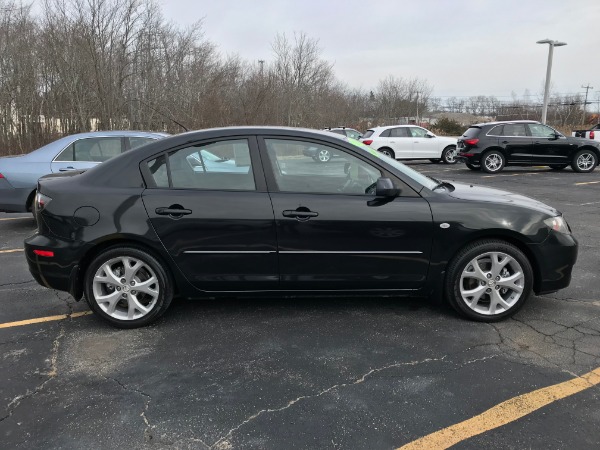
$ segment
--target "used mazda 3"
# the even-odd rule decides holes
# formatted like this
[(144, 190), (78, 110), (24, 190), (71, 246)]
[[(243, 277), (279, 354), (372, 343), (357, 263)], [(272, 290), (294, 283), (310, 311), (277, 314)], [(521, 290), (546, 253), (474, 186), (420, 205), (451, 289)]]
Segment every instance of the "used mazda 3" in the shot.
[[(163, 315), (175, 295), (188, 298), (225, 295), (288, 295), (355, 294), (445, 298), (458, 312), (473, 320), (496, 321), (514, 314), (533, 293), (549, 293), (568, 286), (577, 256), (577, 242), (564, 218), (555, 208), (521, 195), (480, 186), (432, 179), (353, 139), (319, 131), (276, 127), (232, 127), (192, 132), (170, 137), (125, 153), (83, 173), (39, 180), (35, 202), (38, 230), (24, 242), (30, 273), (45, 287), (70, 292), (76, 300), (85, 297), (93, 312), (117, 327), (132, 328), (148, 324)], [(339, 156), (328, 163), (317, 165), (303, 151), (315, 147)], [(219, 170), (206, 170), (210, 165), (219, 164)]]

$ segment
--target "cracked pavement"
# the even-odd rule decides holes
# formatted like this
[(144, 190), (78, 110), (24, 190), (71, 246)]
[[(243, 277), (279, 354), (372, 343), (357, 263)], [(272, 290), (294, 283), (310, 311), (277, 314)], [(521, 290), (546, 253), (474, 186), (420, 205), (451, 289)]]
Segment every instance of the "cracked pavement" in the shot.
[[(582, 247), (571, 286), (554, 294), (532, 297), (514, 318), (494, 324), (469, 322), (458, 317), (451, 308), (416, 299), (374, 298), (177, 300), (161, 320), (148, 328), (117, 331), (92, 316), (0, 329), (0, 438), (3, 448), (214, 449), (321, 448), (393, 449), (427, 434), (469, 418), (509, 398), (570, 379), (600, 366), (600, 289), (597, 229), (600, 205), (584, 205), (597, 200), (598, 185), (576, 186), (576, 182), (598, 180), (598, 171), (588, 175), (532, 169), (505, 169), (511, 177), (489, 177), (461, 168), (419, 162), (412, 165), (437, 178), (478, 183), (523, 193), (547, 202), (563, 211)], [(600, 448), (600, 390), (597, 386), (554, 403), (516, 421), (457, 444), (455, 449)], [(22, 253), (0, 254), (0, 323), (86, 311), (86, 304), (40, 286), (31, 279)], [(32, 219), (23, 215), (23, 220), (0, 221), (1, 248), (21, 248), (23, 239), (36, 228)]]

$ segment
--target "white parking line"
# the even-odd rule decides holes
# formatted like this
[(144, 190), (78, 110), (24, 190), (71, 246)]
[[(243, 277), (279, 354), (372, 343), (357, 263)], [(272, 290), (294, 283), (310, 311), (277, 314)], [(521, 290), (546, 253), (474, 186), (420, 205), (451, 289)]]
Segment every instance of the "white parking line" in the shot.
[(9, 253), (22, 252), (25, 250), (23, 249), (2, 249), (4, 250), (0, 250), (0, 254), (5, 253)]

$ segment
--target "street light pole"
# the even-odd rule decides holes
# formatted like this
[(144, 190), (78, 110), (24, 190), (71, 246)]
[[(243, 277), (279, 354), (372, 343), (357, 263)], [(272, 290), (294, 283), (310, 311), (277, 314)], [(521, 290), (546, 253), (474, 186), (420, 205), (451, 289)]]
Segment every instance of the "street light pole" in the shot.
[(543, 105), (541, 122), (546, 125), (549, 92), (550, 86), (551, 72), (553, 56), (553, 51), (554, 47), (562, 46), (567, 45), (566, 43), (552, 40), (548, 39), (537, 41), (538, 44), (549, 44), (549, 49), (547, 69), (545, 84)]

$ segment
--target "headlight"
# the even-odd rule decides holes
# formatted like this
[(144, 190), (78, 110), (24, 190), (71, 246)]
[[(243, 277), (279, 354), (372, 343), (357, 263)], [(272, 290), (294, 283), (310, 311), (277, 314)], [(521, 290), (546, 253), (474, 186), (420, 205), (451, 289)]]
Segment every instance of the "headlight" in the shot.
[(544, 223), (550, 228), (555, 231), (566, 234), (570, 234), (571, 233), (570, 229), (568, 225), (562, 216), (556, 216), (544, 220)]

